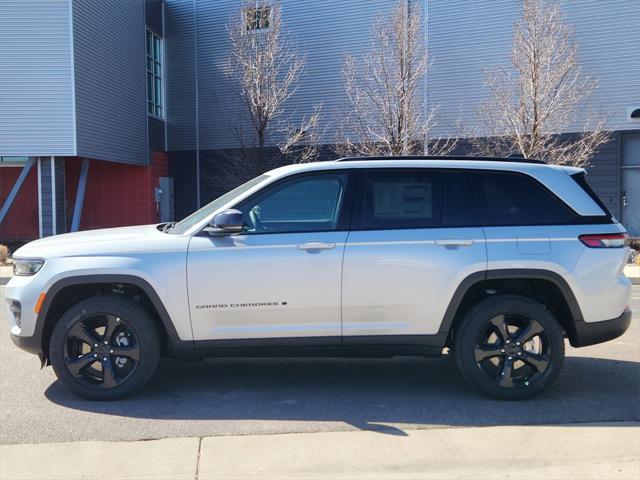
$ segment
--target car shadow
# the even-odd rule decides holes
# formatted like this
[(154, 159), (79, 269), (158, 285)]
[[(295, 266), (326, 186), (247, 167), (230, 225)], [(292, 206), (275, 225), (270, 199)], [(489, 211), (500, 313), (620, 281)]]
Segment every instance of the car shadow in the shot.
[(195, 364), (163, 359), (155, 374), (143, 391), (131, 398), (113, 402), (93, 402), (80, 399), (69, 392), (56, 380), (44, 393), (51, 402), (71, 409), (143, 419), (200, 420), (296, 420), (345, 422), (363, 430), (374, 430), (389, 434), (404, 435), (402, 427), (387, 425), (472, 426), (553, 424), (639, 420), (640, 363), (597, 358), (567, 357), (561, 376), (548, 391), (533, 399), (522, 402), (498, 401), (480, 396), (464, 382), (451, 359), (445, 356), (438, 359), (405, 358), (385, 359), (210, 359)]

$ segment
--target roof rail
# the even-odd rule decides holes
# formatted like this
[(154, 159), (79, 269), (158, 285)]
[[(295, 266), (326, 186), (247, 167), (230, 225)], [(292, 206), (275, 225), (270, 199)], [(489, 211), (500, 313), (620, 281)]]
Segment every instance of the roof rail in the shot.
[(458, 155), (436, 156), (364, 156), (346, 157), (335, 160), (336, 162), (359, 161), (369, 161), (373, 160), (377, 161), (392, 160), (450, 160), (473, 161), (485, 161), (508, 162), (520, 163), (543, 164), (546, 163), (539, 160), (524, 158), (515, 154), (514, 156), (502, 157), (468, 156)]

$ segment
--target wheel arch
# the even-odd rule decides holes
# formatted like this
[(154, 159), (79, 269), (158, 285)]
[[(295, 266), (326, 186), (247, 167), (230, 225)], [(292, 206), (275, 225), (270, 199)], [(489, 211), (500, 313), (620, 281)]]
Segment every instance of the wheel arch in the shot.
[(140, 277), (133, 275), (109, 274), (98, 274), (96, 275), (78, 275), (64, 278), (57, 281), (48, 289), (45, 298), (37, 315), (35, 332), (43, 357), (48, 363), (48, 344), (50, 336), (57, 321), (62, 313), (78, 302), (99, 294), (106, 288), (128, 289), (132, 287), (138, 290), (144, 299), (140, 304), (149, 312), (156, 323), (162, 339), (163, 349), (172, 351), (181, 346), (187, 348), (192, 346), (193, 342), (180, 340), (171, 318), (156, 291), (147, 281)]
[[(456, 326), (469, 308), (485, 298), (495, 293), (508, 293), (518, 294), (538, 301), (552, 310), (561, 326), (573, 345), (577, 337), (576, 328), (576, 322), (582, 322), (583, 318), (580, 307), (570, 287), (564, 278), (556, 272), (542, 269), (498, 269), (479, 272), (475, 272), (464, 279), (457, 288), (445, 313), (438, 333), (444, 335), (447, 339), (447, 346), (451, 346)], [(494, 289), (494, 293), (487, 293)]]

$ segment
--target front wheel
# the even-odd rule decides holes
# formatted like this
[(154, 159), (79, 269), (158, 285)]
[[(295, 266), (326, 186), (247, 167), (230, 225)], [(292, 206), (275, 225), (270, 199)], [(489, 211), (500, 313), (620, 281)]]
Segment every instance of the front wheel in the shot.
[(92, 400), (112, 400), (124, 397), (141, 388), (152, 375), (158, 364), (160, 353), (160, 340), (155, 324), (146, 311), (136, 303), (126, 298), (115, 296), (99, 296), (81, 302), (64, 313), (55, 326), (50, 340), (49, 357), (54, 370), (59, 380), (70, 390), (82, 397)]
[(538, 303), (530, 299), (514, 295), (496, 295), (481, 302), (468, 312), (459, 327), (455, 339), (455, 355), (458, 366), (466, 380), (487, 395), (501, 399), (515, 400), (530, 398), (542, 392), (554, 382), (562, 367), (564, 359), (564, 340), (563, 331), (552, 313)]

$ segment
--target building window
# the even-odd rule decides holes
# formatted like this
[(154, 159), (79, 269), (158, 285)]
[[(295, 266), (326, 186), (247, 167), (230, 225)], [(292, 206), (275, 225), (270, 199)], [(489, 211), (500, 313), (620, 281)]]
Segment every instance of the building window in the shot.
[(162, 73), (162, 46), (161, 39), (153, 33), (147, 30), (146, 49), (147, 47), (147, 87), (148, 113), (158, 117), (163, 117)]
[(246, 31), (260, 30), (269, 28), (270, 24), (271, 6), (257, 6), (244, 9), (244, 13), (245, 25)]

